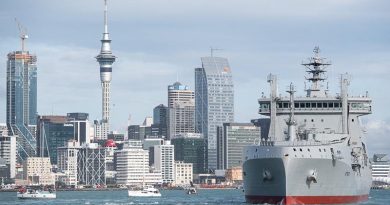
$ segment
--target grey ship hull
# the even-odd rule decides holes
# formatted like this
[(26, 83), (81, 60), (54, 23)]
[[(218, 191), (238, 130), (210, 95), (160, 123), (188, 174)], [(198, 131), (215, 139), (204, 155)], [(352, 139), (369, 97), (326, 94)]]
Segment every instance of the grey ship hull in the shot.
[[(343, 162), (345, 160), (336, 160), (331, 158), (299, 158), (289, 155), (281, 157), (271, 157), (261, 156), (246, 160), (243, 166), (244, 180), (244, 189), (246, 201), (250, 203), (286, 204), (329, 204), (352, 203), (367, 200), (371, 183), (370, 176), (371, 172), (368, 166), (362, 168), (357, 172), (353, 171), (350, 164)], [(307, 180), (313, 170), (317, 173), (315, 180)], [(270, 147), (279, 150), (288, 149), (286, 148)], [(268, 172), (269, 177), (263, 172)], [(259, 148), (267, 149), (264, 147), (257, 147)], [(277, 153), (282, 153), (278, 150)]]

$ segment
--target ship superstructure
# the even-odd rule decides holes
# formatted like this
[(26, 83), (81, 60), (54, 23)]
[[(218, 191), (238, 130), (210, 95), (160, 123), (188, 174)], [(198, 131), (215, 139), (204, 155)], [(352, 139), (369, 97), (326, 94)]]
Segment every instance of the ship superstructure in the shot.
[(340, 81), (341, 89), (339, 94), (331, 95), (327, 88), (323, 88), (322, 82), (326, 80), (326, 67), (331, 64), (320, 57), (318, 46), (314, 50), (314, 57), (309, 58), (309, 62), (301, 64), (306, 67), (306, 71), (309, 75), (305, 78), (310, 82), (310, 87), (306, 91), (306, 97), (296, 97), (294, 87), (291, 83), (288, 91), (289, 96), (283, 97), (277, 93), (277, 77), (271, 74), (267, 78), (271, 88), (270, 97), (263, 97), (258, 100), (260, 106), (259, 114), (269, 116), (271, 121), (268, 136), (264, 136), (258, 143), (245, 148), (244, 153), (245, 161), (243, 167), (244, 186), (246, 201), (250, 203), (291, 204), (326, 204), (349, 203), (367, 200), (371, 183), (371, 170), (363, 137), (363, 131), (360, 121), (360, 116), (371, 114), (371, 100), (367, 94), (355, 97), (348, 94), (349, 78), (347, 74), (342, 75)]

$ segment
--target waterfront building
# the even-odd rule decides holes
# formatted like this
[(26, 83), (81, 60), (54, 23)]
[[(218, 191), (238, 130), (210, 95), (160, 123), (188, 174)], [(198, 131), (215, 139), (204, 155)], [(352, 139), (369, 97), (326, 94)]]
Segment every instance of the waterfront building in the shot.
[(390, 161), (387, 155), (388, 154), (374, 154), (372, 160), (372, 177), (390, 177)]
[(65, 146), (57, 148), (57, 165), (60, 172), (64, 175), (60, 177), (65, 184), (69, 186), (77, 186), (78, 182), (78, 159), (80, 147), (78, 142), (74, 140), (69, 140)]
[(114, 162), (114, 154), (116, 149), (117, 151), (117, 146), (114, 140), (113, 139), (109, 139), (104, 143), (105, 153), (106, 151), (105, 158), (105, 162), (106, 166), (105, 170), (106, 184), (115, 184), (115, 176), (116, 174)]
[(372, 175), (373, 187), (380, 187), (384, 185), (389, 187), (390, 183), (390, 161), (387, 154), (374, 154), (372, 159), (369, 161), (371, 161), (372, 171)]
[(148, 185), (161, 184), (162, 182), (162, 177), (161, 172), (154, 172), (150, 171), (149, 162), (149, 151), (142, 149), (142, 141), (131, 140), (124, 142), (123, 149), (115, 151), (115, 168), (117, 173), (116, 176), (116, 183), (125, 185), (134, 186), (138, 186), (144, 184)]
[(15, 178), (16, 170), (16, 157), (17, 153), (16, 146), (17, 135), (8, 135), (8, 131), (6, 126), (1, 126), (0, 129), (0, 158), (4, 159), (5, 160), (5, 164), (8, 168), (7, 169), (8, 171), (7, 176), (10, 178)]
[(224, 123), (223, 126), (219, 126), (217, 129), (217, 169), (227, 169), (235, 167), (242, 166), (243, 161), (243, 147), (254, 144), (256, 140), (259, 141), (260, 139), (260, 128), (251, 123)]
[(23, 169), (24, 179), (27, 180), (29, 185), (53, 185), (55, 181), (54, 180), (54, 176), (52, 172), (51, 171), (52, 166), (50, 162), (50, 158), (46, 157), (28, 157), (27, 159), (23, 161)]
[(102, 92), (102, 117), (101, 121), (95, 124), (95, 136), (98, 140), (103, 139), (107, 139), (107, 136), (110, 130), (110, 102), (111, 90), (112, 68), (112, 64), (115, 62), (116, 56), (113, 55), (111, 49), (111, 40), (109, 37), (108, 29), (107, 8), (107, 1), (105, 0), (104, 19), (104, 30), (103, 37), (101, 41), (101, 48), (100, 52), (96, 58), (100, 66), (100, 76)]
[(185, 163), (181, 161), (175, 161), (174, 167), (174, 171), (175, 177), (174, 184), (177, 186), (187, 186), (191, 184), (192, 181), (193, 183), (193, 167), (192, 163)]
[(241, 183), (243, 181), (242, 172), (242, 167), (240, 166), (236, 167), (233, 167), (226, 169), (226, 173), (225, 175), (226, 181), (230, 182), (234, 184), (235, 183)]
[(207, 173), (207, 147), (206, 140), (204, 139), (202, 134), (198, 133), (186, 133), (184, 134), (179, 134), (174, 136), (171, 140), (172, 145), (174, 145), (174, 149), (175, 153), (174, 156), (176, 161), (182, 161), (186, 163), (193, 163), (193, 170), (194, 174)]
[(106, 167), (106, 152), (105, 148), (100, 146), (96, 143), (91, 143), (87, 144), (83, 144), (79, 150), (78, 155), (78, 180), (79, 184), (94, 186), (102, 185), (106, 185), (106, 177), (105, 173)]
[(69, 121), (67, 116), (58, 116), (51, 115), (47, 116), (39, 116), (37, 123), (37, 152), (38, 156), (46, 157), (50, 157), (50, 162), (57, 165), (57, 148), (65, 146), (69, 140), (79, 140), (74, 136), (76, 135), (74, 127), (75, 127), (75, 124), (70, 122)]
[[(19, 160), (23, 160), (29, 157), (35, 156), (36, 152), (36, 145), (35, 132), (37, 112), (37, 59), (36, 55), (32, 54), (28, 51), (25, 51), (23, 46), (21, 51), (14, 51), (7, 54), (7, 71), (6, 75), (7, 80), (6, 93), (7, 97), (6, 104), (6, 122), (9, 130), (8, 135), (19, 135), (17, 139)], [(21, 40), (24, 42), (25, 38)]]
[(166, 140), (163, 145), (155, 145), (154, 148), (154, 166), (156, 170), (161, 171), (163, 184), (164, 183), (173, 183), (175, 179), (174, 172), (174, 145), (171, 145), (170, 141)]
[(195, 68), (195, 119), (196, 123), (195, 125), (197, 133), (202, 133), (207, 140), (208, 148), (208, 169), (216, 169), (217, 165), (217, 126), (222, 126), (223, 123), (230, 122), (234, 122), (234, 90), (231, 70), (227, 58), (216, 57), (210, 56), (212, 57), (205, 57), (201, 58), (202, 64), (202, 68)]

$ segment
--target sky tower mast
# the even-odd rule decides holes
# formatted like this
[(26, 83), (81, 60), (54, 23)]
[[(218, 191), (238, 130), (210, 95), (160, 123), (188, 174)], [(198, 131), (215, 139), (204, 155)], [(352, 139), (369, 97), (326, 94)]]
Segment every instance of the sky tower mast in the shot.
[(102, 111), (101, 130), (101, 134), (100, 139), (106, 139), (108, 134), (110, 130), (110, 88), (112, 69), (112, 65), (115, 61), (116, 57), (112, 54), (111, 47), (111, 41), (109, 37), (108, 29), (107, 6), (107, 0), (104, 0), (105, 7), (104, 12), (104, 30), (103, 37), (101, 41), (101, 50), (99, 54), (96, 58), (100, 66), (100, 75), (102, 90)]

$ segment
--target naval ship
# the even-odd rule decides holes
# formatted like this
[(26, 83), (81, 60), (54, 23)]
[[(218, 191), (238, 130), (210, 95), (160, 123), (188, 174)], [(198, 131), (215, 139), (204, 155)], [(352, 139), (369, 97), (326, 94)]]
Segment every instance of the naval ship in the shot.
[(262, 96), (259, 100), (259, 114), (270, 117), (270, 122), (268, 135), (252, 145), (245, 147), (244, 152), (243, 174), (245, 198), (248, 203), (288, 204), (330, 204), (353, 203), (368, 200), (371, 183), (371, 167), (367, 154), (367, 149), (364, 141), (364, 131), (359, 118), (372, 113), (370, 99), (367, 92), (363, 95), (353, 96), (348, 94), (348, 87), (350, 83), (350, 78), (347, 73), (340, 76), (340, 92), (334, 95), (330, 94), (328, 88), (323, 85), (326, 78), (326, 68), (332, 64), (324, 61), (326, 59), (319, 56), (320, 51), (317, 46), (314, 50), (314, 56), (309, 58), (308, 62), (302, 63), (307, 73), (308, 88), (304, 97), (295, 97), (294, 85), (290, 84), (287, 90), (288, 94), (284, 97), (278, 94), (277, 79), (275, 75), (270, 74), (267, 79), (270, 85), (270, 96)]

